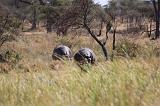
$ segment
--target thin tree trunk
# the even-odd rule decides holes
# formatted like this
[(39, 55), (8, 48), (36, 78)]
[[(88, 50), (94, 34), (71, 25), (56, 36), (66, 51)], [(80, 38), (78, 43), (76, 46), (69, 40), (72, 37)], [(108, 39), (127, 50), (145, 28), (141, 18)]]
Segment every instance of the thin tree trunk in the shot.
[(52, 32), (52, 24), (50, 20), (51, 20), (48, 15), (47, 20), (47, 26), (46, 24), (47, 33)]
[(116, 48), (116, 43), (115, 45), (116, 41), (116, 28), (114, 28), (113, 37), (112, 47), (112, 51), (111, 60), (113, 61), (114, 56), (114, 52)]
[(159, 24), (160, 14), (160, 0), (158, 0), (158, 8), (157, 13), (156, 26), (156, 35), (155, 39), (159, 38), (159, 26), (160, 28)]
[(128, 32), (129, 26), (128, 17), (127, 20), (127, 34)]
[(158, 0), (158, 6), (156, 6), (156, 1), (154, 0), (152, 0), (153, 5), (155, 13), (156, 21), (156, 27), (155, 38), (156, 40), (159, 36), (159, 16), (160, 18), (159, 14), (160, 16), (159, 10), (160, 12), (160, 0)]
[(47, 26), (46, 24), (47, 33), (52, 32), (52, 20), (51, 15), (51, 11), (48, 7), (47, 18), (47, 24), (46, 22)]
[(157, 14), (156, 19), (156, 27), (155, 38), (156, 40), (159, 36), (159, 16)]
[(101, 22), (100, 27), (99, 34), (96, 36), (101, 36), (102, 32), (101, 34), (103, 27), (103, 22)]
[(150, 20), (149, 32), (149, 36), (147, 37), (151, 37), (152, 31), (152, 20)]
[(94, 37), (94, 39), (101, 47), (103, 51), (104, 55), (106, 59), (107, 61), (108, 59), (108, 54), (107, 49), (106, 49), (104, 44), (100, 41), (98, 39), (93, 33), (90, 29), (85, 23), (84, 26), (90, 34), (92, 37), (93, 39)]
[(113, 44), (113, 50), (115, 50), (116, 46), (115, 47), (116, 37), (116, 29), (115, 27), (113, 34), (113, 41), (112, 46)]
[(35, 30), (37, 26), (37, 16), (36, 7), (33, 7), (33, 17), (31, 30)]
[(19, 1), (18, 0), (14, 0), (15, 6), (17, 8), (19, 8)]

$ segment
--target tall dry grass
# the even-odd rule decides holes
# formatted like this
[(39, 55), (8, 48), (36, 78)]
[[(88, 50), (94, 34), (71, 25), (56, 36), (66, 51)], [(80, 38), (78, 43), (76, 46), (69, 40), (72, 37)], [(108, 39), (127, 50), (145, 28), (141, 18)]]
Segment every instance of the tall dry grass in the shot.
[[(72, 37), (57, 37), (53, 34), (39, 33), (27, 33), (19, 39), (18, 42), (12, 42), (6, 46), (15, 50), (22, 58), (19, 62), (13, 65), (3, 65), (6, 63), (1, 63), (2, 67), (6, 68), (7, 74), (3, 71), (0, 75), (0, 105), (21, 106), (42, 106), (46, 105), (53, 106), (53, 105), (58, 106), (158, 106), (160, 102), (160, 67), (159, 65), (160, 61), (160, 57), (157, 55), (153, 55), (159, 50), (157, 44), (153, 44), (149, 42), (145, 44), (139, 44), (129, 40), (125, 41), (119, 39), (120, 43), (116, 43), (118, 44), (116, 51), (115, 56), (113, 61), (105, 61), (103, 58), (103, 54), (100, 47), (89, 37)], [(68, 45), (73, 45), (71, 49), (75, 52), (82, 47), (88, 47), (92, 49), (97, 56), (97, 61), (95, 65), (84, 65), (82, 66), (87, 72), (82, 71), (73, 60), (71, 61), (53, 61), (51, 58), (52, 51), (54, 47), (60, 43)], [(111, 54), (111, 40), (109, 40), (107, 47)], [(134, 52), (136, 56), (129, 55), (130, 52)], [(118, 53), (125, 54), (120, 56)]]

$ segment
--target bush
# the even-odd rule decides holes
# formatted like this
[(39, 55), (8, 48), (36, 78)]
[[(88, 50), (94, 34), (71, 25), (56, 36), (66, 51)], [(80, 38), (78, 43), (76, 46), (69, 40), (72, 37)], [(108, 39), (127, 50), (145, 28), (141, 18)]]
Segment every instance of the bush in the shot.
[(116, 53), (114, 53), (118, 56), (129, 57), (131, 58), (136, 57), (140, 54), (141, 50), (140, 51), (141, 47), (137, 44), (135, 44), (135, 43), (128, 40), (129, 39), (125, 39), (117, 43), (116, 47), (116, 51), (115, 49)]
[(7, 42), (9, 42), (13, 40), (15, 40), (16, 36), (20, 35), (19, 34), (19, 28), (21, 24), (20, 22), (16, 17), (12, 16), (0, 16), (0, 47)]
[(160, 48), (157, 47), (153, 49), (153, 55), (157, 56), (155, 57), (160, 57)]
[(64, 37), (60, 38), (60, 42), (59, 40), (60, 44), (61, 44), (65, 45), (69, 47), (72, 45), (71, 40), (71, 39)]
[(13, 50), (9, 50), (5, 52), (4, 60), (10, 63), (15, 64), (19, 62), (20, 61), (22, 57), (21, 58), (20, 54)]
[(16, 65), (22, 58), (22, 56), (20, 54), (13, 50), (6, 50), (8, 51), (4, 51), (4, 52), (0, 54), (0, 64), (1, 62), (0, 67), (0, 73), (7, 73), (16, 67)]

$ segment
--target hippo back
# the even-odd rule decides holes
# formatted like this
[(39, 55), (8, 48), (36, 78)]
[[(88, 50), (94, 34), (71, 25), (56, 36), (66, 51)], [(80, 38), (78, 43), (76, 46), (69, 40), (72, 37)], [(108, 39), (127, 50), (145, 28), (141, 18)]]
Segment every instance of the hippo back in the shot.
[(71, 59), (72, 55), (72, 53), (69, 47), (62, 45), (60, 45), (56, 47), (53, 51), (52, 58), (55, 59), (59, 59), (65, 57), (69, 59)]
[(93, 51), (91, 49), (87, 48), (83, 48), (81, 49), (74, 55), (74, 59), (79, 62), (83, 62), (87, 60), (88, 63), (90, 63), (94, 64), (95, 60), (95, 55)]

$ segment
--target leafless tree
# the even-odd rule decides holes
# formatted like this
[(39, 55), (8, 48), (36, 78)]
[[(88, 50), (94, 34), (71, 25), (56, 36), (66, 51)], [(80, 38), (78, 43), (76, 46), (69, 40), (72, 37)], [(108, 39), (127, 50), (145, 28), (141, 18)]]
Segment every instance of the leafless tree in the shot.
[[(108, 37), (107, 34), (108, 33), (110, 29), (109, 26), (108, 26), (111, 20), (111, 18), (107, 16), (105, 12), (103, 10), (99, 5), (94, 4), (92, 0), (73, 0), (72, 5), (63, 16), (61, 22), (60, 20), (59, 28), (67, 28), (67, 29), (71, 27), (71, 26), (75, 28), (83, 28), (87, 30), (87, 31), (90, 35), (101, 47), (103, 51), (105, 58), (108, 59), (108, 53), (106, 47), (105, 47), (107, 40)], [(106, 40), (104, 41), (102, 41), (98, 39), (99, 38), (97, 37), (102, 35), (102, 30), (103, 26), (107, 26), (105, 28), (106, 34), (105, 32)]]

